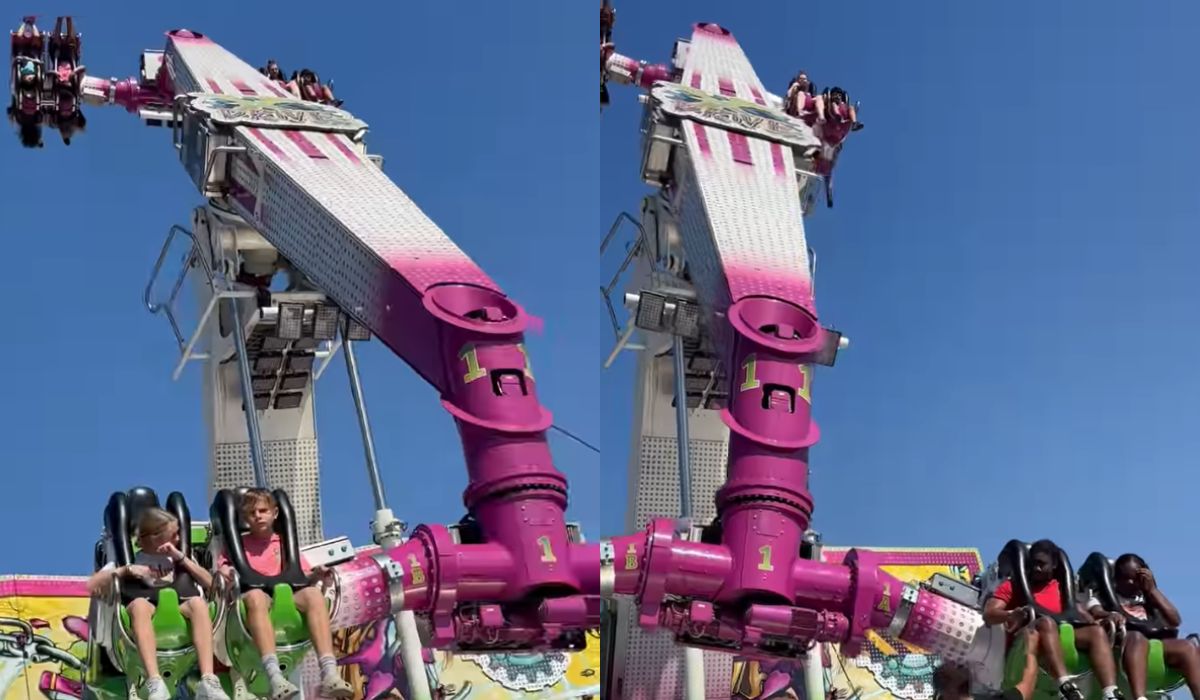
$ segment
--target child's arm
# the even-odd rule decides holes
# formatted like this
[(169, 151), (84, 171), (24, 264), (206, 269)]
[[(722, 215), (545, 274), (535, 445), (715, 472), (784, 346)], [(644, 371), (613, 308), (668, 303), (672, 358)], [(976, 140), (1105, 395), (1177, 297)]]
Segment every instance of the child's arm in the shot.
[(204, 590), (208, 590), (212, 587), (213, 579), (211, 573), (198, 564), (192, 557), (184, 557), (179, 560), (179, 564), (184, 568), (199, 585)]
[(110, 590), (113, 579), (122, 574), (124, 567), (116, 567), (112, 564), (102, 568), (96, 572), (88, 579), (87, 586), (90, 593), (97, 596), (105, 594)]

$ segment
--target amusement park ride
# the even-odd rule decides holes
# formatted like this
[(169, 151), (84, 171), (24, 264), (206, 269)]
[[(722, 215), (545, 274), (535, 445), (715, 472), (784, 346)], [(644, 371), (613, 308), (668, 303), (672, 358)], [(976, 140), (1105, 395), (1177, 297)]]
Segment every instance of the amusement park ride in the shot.
[[(185, 545), (210, 567), (219, 551), (236, 550), (241, 521), (229, 504), (237, 489), (251, 484), (278, 490), (283, 546), (329, 568), (324, 584), (335, 629), (397, 616), (407, 669), (422, 668), (422, 647), (476, 653), (579, 649), (600, 620), (599, 546), (585, 543), (578, 527), (565, 521), (568, 481), (553, 465), (546, 437), (552, 418), (541, 403), (522, 337), (529, 317), (383, 173), (381, 160), (365, 151), (367, 125), (313, 91), (292, 92), (202, 34), (184, 29), (167, 32), (165, 49), (142, 51), (138, 76), (122, 80), (89, 76), (81, 62), (81, 40), (70, 18), (59, 18), (53, 33), (42, 34), (29, 16), (13, 34), (10, 114), (25, 146), (40, 147), (42, 125), (58, 127), (68, 144), (70, 126), (82, 123), (81, 105), (116, 105), (169, 134), (175, 155), (206, 202), (191, 213), (191, 228), (171, 227), (146, 291), (147, 308), (168, 318), (180, 350), (175, 376), (192, 360), (204, 363), (204, 407), (211, 441), (211, 521), (192, 522), (186, 501), (176, 493), (161, 502), (185, 524)], [(461, 437), (469, 478), (464, 519), (452, 525), (421, 524), (409, 533), (385, 505), (354, 356), (354, 344), (375, 336), (436, 388)], [(313, 399), (314, 383), (339, 349), (345, 357), (376, 501), (375, 548), (356, 552), (346, 537), (322, 541)], [(125, 612), (115, 600), (93, 601), (86, 689), (98, 697), (124, 697), (142, 682)], [(223, 683), (234, 697), (263, 694), (262, 666), (255, 654), (244, 654), (246, 637), (235, 590), (227, 590), (212, 604)], [(259, 581), (235, 551), (231, 553), (241, 584), (273, 591), (281, 662), (296, 673), (310, 645), (300, 616), (290, 605), (289, 578)], [(95, 565), (129, 560), (133, 549), (129, 531), (141, 507), (161, 503), (152, 490), (139, 488), (111, 496)], [(186, 681), (195, 654), (176, 601), (162, 593), (155, 618), (161, 664), (170, 687)], [(195, 331), (181, 329), (175, 304), (188, 277), (197, 291), (201, 310)], [(177, 242), (188, 246), (183, 266), (159, 295), (157, 279)], [(423, 673), (410, 673), (405, 698), (431, 698)]]
[[(883, 570), (879, 553), (851, 549), (839, 565), (819, 560), (820, 536), (809, 528), (815, 500), (808, 490), (808, 454), (821, 435), (811, 416), (814, 367), (831, 367), (848, 339), (821, 324), (814, 299), (815, 256), (808, 244), (805, 224), (821, 191), (832, 207), (831, 175), (848, 133), (857, 130), (848, 110), (830, 111), (825, 121), (785, 111), (784, 99), (767, 91), (731, 31), (711, 23), (695, 24), (688, 39), (678, 39), (668, 64), (652, 64), (617, 54), (611, 37), (615, 12), (606, 0), (601, 9), (601, 105), (610, 104), (609, 82), (642, 88), (640, 179), (655, 190), (640, 203), (640, 216), (622, 213), (600, 245), (603, 254), (627, 223), (627, 254), (603, 293), (616, 341), (606, 367), (624, 350), (638, 351), (627, 527), (643, 531), (601, 541), (601, 584), (605, 602), (603, 675), (607, 699), (729, 698), (732, 658), (802, 663), (808, 700), (827, 697), (821, 667), (822, 645), (839, 645), (843, 658), (857, 657), (870, 635), (882, 633), (929, 653), (968, 664), (979, 688), (1013, 687), (1021, 665), (1006, 665), (1004, 629), (983, 624), (982, 603), (1006, 576), (1027, 592), (1027, 545), (1013, 541), (990, 568), (970, 583), (939, 575), (923, 582), (904, 583)], [(1101, 590), (1108, 559), (1095, 554), (1077, 584)], [(1179, 687), (1180, 678), (1164, 673), (1159, 655), (1156, 689)], [(1065, 643), (1080, 619), (1069, 614), (1056, 616)], [(1037, 696), (1056, 699), (1059, 690), (1043, 671)], [(1063, 589), (1073, 602), (1077, 581), (1066, 561)], [(1079, 659), (1070, 671), (1087, 677), (1087, 662)], [(667, 639), (684, 648), (683, 663)]]

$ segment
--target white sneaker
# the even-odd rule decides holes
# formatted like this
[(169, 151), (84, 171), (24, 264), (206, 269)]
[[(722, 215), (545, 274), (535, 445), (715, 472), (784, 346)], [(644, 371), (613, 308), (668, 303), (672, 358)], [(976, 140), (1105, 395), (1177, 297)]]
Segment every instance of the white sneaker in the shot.
[(323, 678), (318, 689), (318, 695), (323, 698), (342, 700), (347, 700), (354, 696), (354, 691), (351, 685), (338, 675), (334, 674)]
[(145, 685), (146, 693), (146, 700), (171, 700), (171, 695), (164, 681), (160, 678), (152, 678), (147, 681)]
[(195, 700), (231, 700), (224, 690), (219, 680), (216, 676), (204, 676), (196, 686)]
[(299, 694), (299, 688), (283, 677), (271, 681), (270, 693), (269, 700), (291, 700)]

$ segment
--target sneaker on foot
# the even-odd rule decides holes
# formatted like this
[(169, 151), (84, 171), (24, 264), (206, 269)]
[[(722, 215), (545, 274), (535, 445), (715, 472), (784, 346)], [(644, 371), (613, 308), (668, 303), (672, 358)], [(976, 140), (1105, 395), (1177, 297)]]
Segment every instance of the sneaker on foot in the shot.
[(145, 686), (146, 690), (146, 696), (147, 700), (171, 700), (171, 695), (164, 681), (160, 678), (156, 678), (148, 680)]
[(231, 700), (215, 676), (206, 676), (200, 680), (196, 687), (195, 700)]
[(1085, 700), (1085, 696), (1073, 681), (1069, 681), (1059, 686), (1059, 693), (1064, 700)]
[(322, 679), (318, 692), (319, 697), (343, 700), (347, 700), (353, 697), (354, 691), (351, 685), (342, 678), (334, 673)]
[[(299, 694), (299, 688), (283, 677), (271, 680), (271, 684), (269, 700), (291, 700)], [(1081, 697), (1077, 699), (1073, 698), (1068, 700), (1085, 700)]]

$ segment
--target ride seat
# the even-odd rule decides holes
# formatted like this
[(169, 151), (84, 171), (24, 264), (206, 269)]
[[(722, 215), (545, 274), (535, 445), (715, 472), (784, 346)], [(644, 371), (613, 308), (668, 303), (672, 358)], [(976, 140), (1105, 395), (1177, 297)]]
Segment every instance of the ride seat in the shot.
[[(134, 674), (142, 673), (132, 637), (127, 604), (134, 597), (146, 597), (156, 606), (152, 618), (160, 664), (174, 673), (182, 672), (195, 662), (190, 623), (182, 613), (178, 592), (173, 588), (154, 589), (135, 579), (125, 578), (120, 581), (121, 598), (116, 612), (120, 630), (115, 629), (101, 641), (120, 662), (119, 667), (125, 669), (127, 675), (135, 668)], [(136, 531), (138, 519), (147, 508), (159, 506), (159, 498), (151, 488), (136, 487), (126, 492), (112, 493), (104, 512), (107, 557), (98, 551), (95, 559), (99, 569), (110, 559), (117, 567), (132, 564), (136, 553)], [(179, 549), (184, 556), (192, 556), (191, 525), (190, 512), (182, 493), (173, 492), (168, 495), (164, 509), (177, 519), (179, 526)], [(210, 618), (215, 612), (215, 607), (209, 605)], [(163, 678), (167, 678), (168, 670), (163, 670)]]
[[(112, 493), (104, 512), (104, 524), (111, 544), (113, 561), (118, 567), (132, 564), (135, 556), (137, 523), (141, 515), (149, 507), (159, 507), (159, 500), (154, 491), (147, 487), (136, 487), (126, 492)], [(192, 556), (191, 527), (190, 511), (182, 494), (178, 492), (168, 494), (165, 510), (175, 516), (179, 523), (180, 551), (186, 557)], [(137, 581), (122, 581), (122, 592), (133, 597), (146, 597), (157, 604), (159, 590), (148, 587)]]
[(1014, 539), (1009, 541), (1002, 550), (997, 560), (999, 577), (1011, 580), (1017, 600), (1032, 607), (1037, 616), (1050, 618), (1061, 624), (1076, 626), (1087, 624), (1077, 612), (1077, 584), (1073, 568), (1066, 553), (1060, 549), (1057, 556), (1058, 579), (1063, 613), (1055, 613), (1043, 607), (1035, 602), (1029, 578), (1030, 567), (1029, 562), (1031, 544)]
[[(1048, 617), (1057, 623), (1064, 664), (1071, 676), (1084, 676), (1091, 673), (1091, 666), (1087, 657), (1079, 652), (1075, 643), (1075, 628), (1089, 624), (1077, 613), (1077, 585), (1073, 568), (1066, 553), (1060, 549), (1057, 558), (1058, 579), (1063, 613), (1055, 613), (1036, 603), (1032, 594), (1032, 587), (1029, 580), (1031, 544), (1013, 539), (1006, 544), (997, 559), (997, 573), (1000, 578), (1011, 580), (1016, 601), (1030, 606), (1038, 617)], [(1023, 674), (1025, 667), (1025, 637), (1017, 638), (1008, 652), (1005, 663), (1005, 687), (1014, 687)], [(1057, 697), (1057, 682), (1041, 669), (1038, 676), (1036, 697)]]
[(287, 585), (294, 590), (308, 585), (307, 576), (302, 570), (294, 511), (284, 490), (278, 488), (272, 492), (278, 505), (278, 515), (274, 524), (274, 531), (280, 536), (281, 554), (281, 570), (278, 576), (266, 576), (250, 568), (241, 538), (251, 531), (242, 514), (241, 499), (250, 487), (241, 487), (236, 489), (222, 489), (215, 496), (210, 511), (214, 539), (220, 542), (222, 550), (237, 573), (239, 586), (242, 593), (255, 589), (270, 593), (280, 584)]
[[(1125, 619), (1126, 630), (1139, 632), (1149, 639), (1146, 669), (1148, 690), (1158, 694), (1167, 694), (1184, 685), (1184, 678), (1179, 672), (1167, 667), (1164, 654), (1163, 640), (1179, 638), (1179, 629), (1167, 624), (1159, 611), (1154, 609), (1148, 610), (1149, 620), (1140, 620), (1129, 616), (1120, 605), (1116, 591), (1114, 562), (1101, 552), (1092, 552), (1079, 570), (1078, 578), (1080, 589), (1089, 591), (1106, 611), (1120, 613)], [(1188, 642), (1200, 647), (1200, 638), (1195, 633), (1186, 637)]]
[(1148, 610), (1149, 620), (1142, 620), (1129, 616), (1119, 604), (1116, 591), (1114, 562), (1101, 552), (1093, 552), (1085, 561), (1079, 572), (1078, 578), (1080, 589), (1089, 591), (1099, 600), (1101, 605), (1106, 611), (1119, 613), (1126, 619), (1126, 629), (1139, 632), (1151, 639), (1171, 639), (1178, 638), (1179, 628), (1168, 625), (1158, 610), (1152, 609)]
[[(270, 616), (276, 639), (276, 651), (281, 670), (286, 674), (298, 665), (311, 646), (306, 622), (294, 603), (293, 590), (309, 586), (307, 577), (302, 568), (294, 512), (286, 493), (281, 488), (272, 492), (279, 508), (273, 530), (280, 536), (281, 570), (277, 576), (266, 576), (252, 569), (247, 560), (242, 538), (250, 529), (242, 514), (241, 501), (248, 487), (224, 489), (216, 494), (210, 510), (214, 541), (218, 542), (238, 577), (238, 594), (258, 589), (272, 597)], [(218, 632), (223, 641), (222, 655), (248, 680), (248, 689), (251, 694), (262, 697), (270, 693), (270, 688), (261, 665), (261, 658), (245, 625), (245, 602), (238, 597), (230, 601), (236, 606), (237, 615), (226, 615), (224, 625)]]

